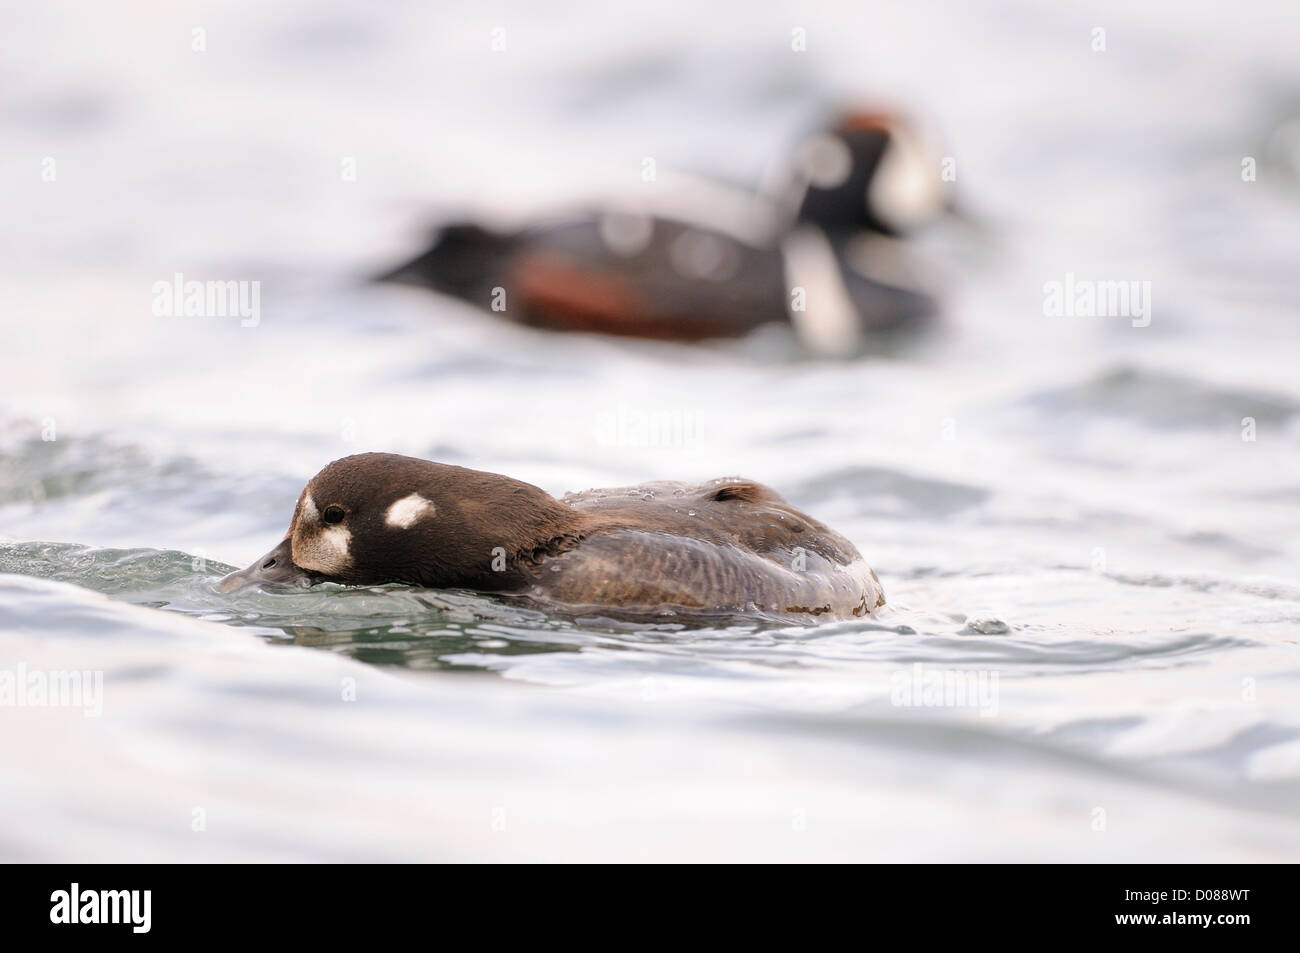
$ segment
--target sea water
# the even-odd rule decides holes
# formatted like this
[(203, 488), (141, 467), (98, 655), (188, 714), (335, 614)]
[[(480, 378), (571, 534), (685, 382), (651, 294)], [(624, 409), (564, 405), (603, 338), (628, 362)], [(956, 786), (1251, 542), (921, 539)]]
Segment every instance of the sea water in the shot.
[[(1300, 847), (1300, 399), (1296, 326), (1300, 289), (1300, 91), (1292, 4), (1239, 4), (1228, 22), (1210, 5), (1103, 4), (1084, 13), (1015, 2), (984, 13), (963, 3), (819, 4), (794, 11), (670, 3), (631, 13), (592, 3), (452, 14), (410, 5), (172, 4), (136, 14), (57, 1), (7, 17), (0, 119), (4, 132), (4, 347), (0, 349), (0, 690), (0, 854), (11, 860), (443, 859), (1294, 860)], [(942, 223), (902, 249), (918, 280), (944, 298), (933, 333), (847, 362), (807, 359), (784, 329), (693, 347), (534, 332), (450, 299), (364, 281), (417, 249), (436, 220), (469, 212), (517, 218), (600, 191), (653, 196), (678, 169), (757, 184), (830, 102), (865, 94), (905, 104), (940, 128), (969, 224)], [(744, 621), (712, 629), (555, 618), (471, 594), (390, 587), (217, 594), (213, 582), (279, 541), (303, 483), (330, 459), (381, 449), (509, 474), (552, 491), (740, 474), (768, 484), (851, 539), (879, 573), (889, 604), (872, 619), (801, 628)], [(156, 306), (176, 277), (234, 285), (259, 311)], [(1137, 290), (1140, 313), (1102, 305), (1119, 286)]]

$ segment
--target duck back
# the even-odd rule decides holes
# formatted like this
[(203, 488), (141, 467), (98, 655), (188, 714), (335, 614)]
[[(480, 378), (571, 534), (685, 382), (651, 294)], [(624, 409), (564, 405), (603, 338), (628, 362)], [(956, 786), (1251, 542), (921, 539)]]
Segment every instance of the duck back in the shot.
[(565, 495), (561, 501), (589, 515), (583, 533), (555, 551), (543, 552), (526, 568), (531, 580), (526, 595), (530, 600), (579, 608), (619, 606), (624, 614), (752, 614), (793, 621), (864, 617), (885, 602), (878, 579), (849, 541), (795, 508), (768, 487), (741, 478), (724, 478), (697, 485), (663, 482)]

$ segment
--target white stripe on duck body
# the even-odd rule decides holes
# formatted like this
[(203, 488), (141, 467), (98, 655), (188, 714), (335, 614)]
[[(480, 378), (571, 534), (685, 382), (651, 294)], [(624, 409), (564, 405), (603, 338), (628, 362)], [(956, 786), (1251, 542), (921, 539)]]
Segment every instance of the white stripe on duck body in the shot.
[(558, 500), (536, 486), (501, 475), (386, 453), (366, 453), (334, 461), (313, 478), (301, 494), (286, 538), (270, 553), (222, 581), (225, 592), (253, 584), (310, 585), (323, 581), (358, 586), (394, 583), (495, 593), (555, 610), (622, 616), (750, 615), (798, 623), (867, 617), (885, 602), (879, 580), (850, 541), (785, 501), (773, 489), (743, 478), (721, 478), (698, 484), (663, 482), (571, 493)]

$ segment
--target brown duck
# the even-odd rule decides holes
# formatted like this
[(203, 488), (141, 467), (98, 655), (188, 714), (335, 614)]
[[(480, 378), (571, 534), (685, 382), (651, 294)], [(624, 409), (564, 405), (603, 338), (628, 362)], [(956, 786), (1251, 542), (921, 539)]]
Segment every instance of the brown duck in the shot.
[(333, 461), (312, 479), (301, 494), (286, 537), (267, 555), (220, 581), (222, 592), (257, 584), (309, 586), (324, 581), (358, 586), (392, 583), (497, 593), (554, 609), (634, 616), (744, 614), (806, 622), (867, 616), (885, 602), (878, 578), (849, 541), (795, 508), (768, 487), (740, 478), (722, 478), (695, 485), (668, 481), (574, 493), (556, 499), (539, 488), (505, 476), (391, 454), (365, 453)]

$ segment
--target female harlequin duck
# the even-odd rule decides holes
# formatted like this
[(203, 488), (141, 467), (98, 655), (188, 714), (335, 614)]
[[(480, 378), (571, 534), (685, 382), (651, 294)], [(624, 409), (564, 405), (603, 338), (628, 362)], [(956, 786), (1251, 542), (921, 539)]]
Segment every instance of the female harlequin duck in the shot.
[[(716, 201), (723, 189), (690, 192), (690, 216), (653, 209), (604, 209), (545, 224), (499, 232), (471, 223), (456, 223), (438, 230), (430, 248), (415, 259), (380, 276), (381, 280), (417, 285), (457, 297), (524, 324), (554, 329), (684, 341), (741, 336), (767, 323), (789, 323), (810, 352), (826, 356), (854, 356), (880, 335), (918, 326), (935, 311), (932, 297), (895, 276), (864, 272), (850, 246), (861, 231), (898, 234), (924, 221), (943, 196), (928, 184), (939, 181), (939, 166), (916, 172), (922, 154), (904, 123), (883, 114), (850, 114), (804, 144), (772, 197), (732, 191), (726, 202)], [(770, 223), (760, 228), (732, 228), (731, 214), (742, 199), (749, 205), (745, 219)], [(673, 186), (659, 190), (660, 202)]]
[(363, 585), (393, 583), (497, 593), (555, 609), (625, 615), (745, 614), (796, 622), (865, 617), (885, 603), (879, 580), (849, 541), (791, 506), (770, 488), (743, 479), (725, 478), (697, 485), (663, 482), (569, 494), (558, 500), (534, 486), (500, 475), (385, 453), (363, 453), (332, 462), (310, 481), (299, 498), (287, 535), (269, 554), (219, 582), (223, 592), (258, 583), (307, 586), (320, 582)]

